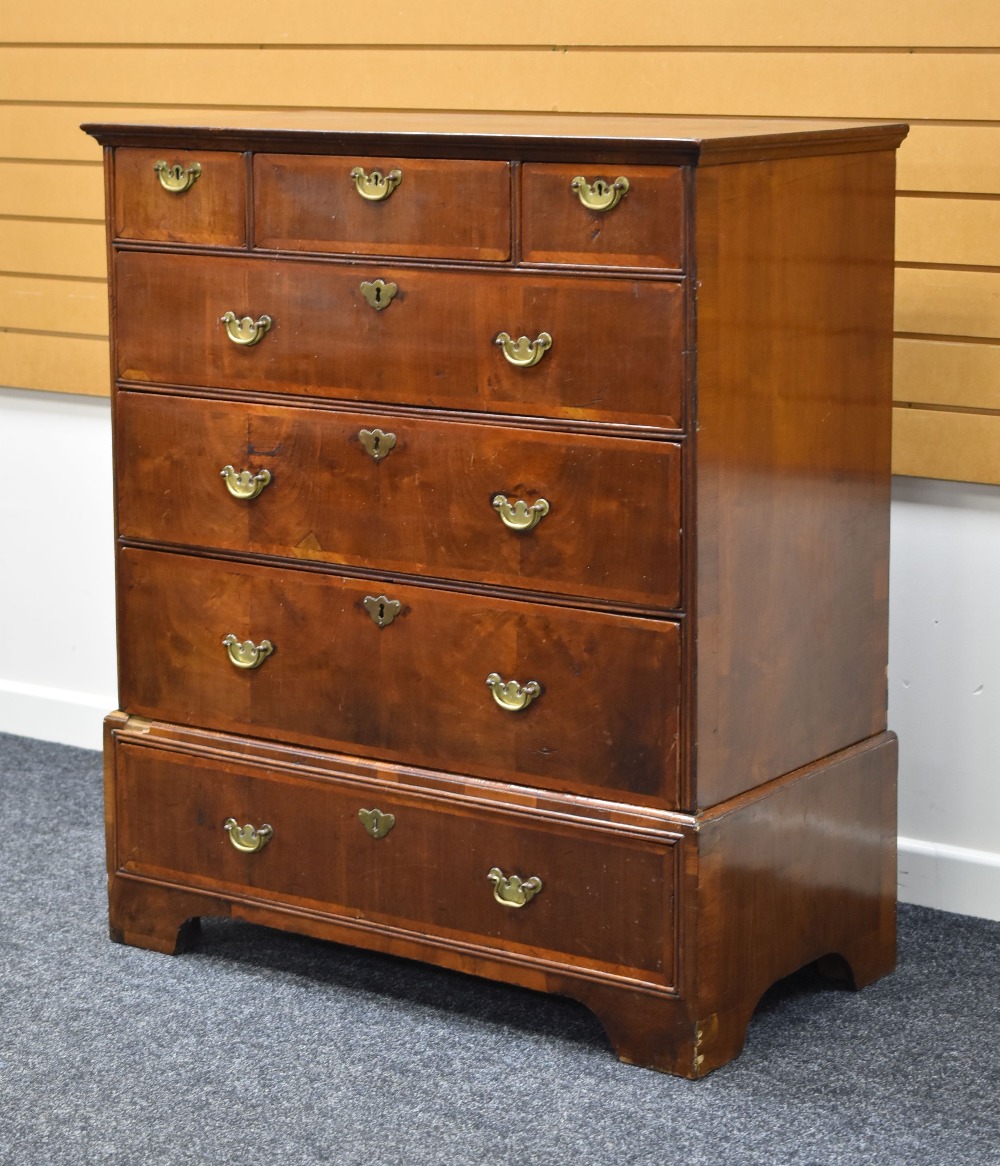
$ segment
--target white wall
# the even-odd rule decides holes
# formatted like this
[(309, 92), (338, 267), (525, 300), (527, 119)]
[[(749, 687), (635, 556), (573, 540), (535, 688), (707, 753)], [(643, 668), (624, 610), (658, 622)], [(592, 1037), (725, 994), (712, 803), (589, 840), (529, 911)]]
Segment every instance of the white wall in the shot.
[(905, 900), (1000, 920), (1000, 493), (996, 487), (897, 478), (893, 501), (890, 619), (889, 722), (900, 738), (900, 895)]
[(3, 480), (0, 489), (0, 731), (100, 749), (102, 717), (116, 706), (113, 534), (110, 405), (106, 399), (0, 389), (0, 448), (3, 452)]
[[(894, 488), (890, 648), (890, 725), (900, 734), (900, 897), (906, 901), (1000, 919), (1000, 489), (899, 478)], [(112, 494), (109, 403), (105, 400), (0, 389), (0, 446), (4, 451), (4, 485), (0, 501), (0, 730), (96, 749), (100, 747), (102, 715), (117, 706), (114, 643)]]

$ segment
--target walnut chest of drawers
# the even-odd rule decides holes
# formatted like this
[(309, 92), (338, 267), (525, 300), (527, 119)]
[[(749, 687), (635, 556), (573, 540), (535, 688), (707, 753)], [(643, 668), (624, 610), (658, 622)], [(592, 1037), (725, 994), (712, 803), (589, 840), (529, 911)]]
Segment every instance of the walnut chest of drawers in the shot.
[(87, 125), (106, 150), (116, 474), (120, 710), (107, 718), (106, 787), (111, 936), (170, 953), (192, 939), (199, 916), (228, 915), (574, 997), (595, 1011), (622, 1059), (697, 1078), (738, 1054), (755, 1004), (773, 981), (814, 960), (840, 956), (859, 987), (891, 969), (895, 958), (895, 741), (885, 722), (894, 154), (906, 127), (635, 118), (361, 115), (243, 129)]

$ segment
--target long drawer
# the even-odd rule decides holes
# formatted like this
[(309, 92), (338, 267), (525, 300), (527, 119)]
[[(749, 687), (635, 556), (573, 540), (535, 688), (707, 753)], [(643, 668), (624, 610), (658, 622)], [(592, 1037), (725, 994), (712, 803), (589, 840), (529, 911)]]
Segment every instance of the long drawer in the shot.
[(494, 270), (444, 271), (294, 260), (126, 252), (116, 255), (118, 305), (116, 374), (124, 380), (298, 394), (348, 400), (679, 428), (685, 370), (684, 285), (681, 281), (628, 278), (579, 278)]
[(680, 663), (680, 626), (671, 621), (588, 611), (391, 583), (367, 582), (328, 574), (127, 548), (119, 554), (121, 705), (131, 713), (172, 722), (287, 741), (480, 777), (605, 796), (627, 793), (632, 801), (673, 808), (677, 806)]
[(225, 755), (209, 758), (127, 743), (116, 748), (116, 870), (232, 895), (309, 909), (415, 932), (423, 936), (501, 949), (515, 956), (558, 961), (571, 956), (574, 966), (636, 976), (667, 986), (674, 983), (676, 888), (679, 835), (628, 832), (597, 823), (553, 821), (524, 808), (459, 804), (440, 797), (267, 769)]
[(124, 391), (116, 399), (118, 439), (130, 455), (121, 461), (117, 476), (119, 531), (124, 538), (270, 555), (675, 609), (680, 599), (680, 446), (669, 442), (581, 436), (430, 419), (247, 404)]

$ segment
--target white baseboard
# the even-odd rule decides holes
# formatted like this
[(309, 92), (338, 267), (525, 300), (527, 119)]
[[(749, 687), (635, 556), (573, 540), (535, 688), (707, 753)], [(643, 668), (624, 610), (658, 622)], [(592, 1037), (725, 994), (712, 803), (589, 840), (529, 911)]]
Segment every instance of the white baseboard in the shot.
[(901, 837), (898, 841), (898, 893), (900, 901), (993, 920), (1000, 920), (1000, 853), (996, 853)]
[(100, 750), (102, 746), (103, 718), (117, 706), (115, 695), (102, 696), (0, 679), (0, 731), (47, 741), (90, 749)]

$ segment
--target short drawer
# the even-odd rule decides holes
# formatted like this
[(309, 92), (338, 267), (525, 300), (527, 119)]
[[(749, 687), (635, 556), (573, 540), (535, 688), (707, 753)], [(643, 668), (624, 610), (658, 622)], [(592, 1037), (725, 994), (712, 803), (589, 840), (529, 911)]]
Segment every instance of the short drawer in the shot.
[(221, 402), (123, 391), (117, 397), (119, 534), (128, 539), (256, 553), (664, 608), (677, 608), (680, 601), (680, 503), (681, 451), (678, 443), (574, 435), (407, 417)]
[(115, 153), (114, 174), (114, 237), (126, 239), (238, 247), (246, 244), (246, 163), (240, 153), (119, 148)]
[(525, 262), (605, 265), (676, 270), (685, 269), (685, 223), (683, 170), (675, 167), (629, 167), (598, 170), (586, 165), (525, 164), (521, 171), (522, 225), (522, 257)]
[(130, 251), (117, 254), (117, 375), (125, 380), (295, 394), (344, 400), (680, 428), (685, 371), (685, 287), (682, 281), (635, 278), (595, 278), (494, 270), (440, 272), (421, 269)]
[(469, 775), (575, 792), (626, 793), (631, 801), (677, 807), (680, 652), (679, 626), (672, 621), (611, 614), (381, 581), (366, 581), (296, 568), (254, 565), (128, 548), (119, 553), (119, 597), (121, 700), (125, 711), (159, 720), (281, 740)]
[(634, 834), (599, 823), (556, 821), (513, 806), (456, 805), (438, 797), (269, 769), (222, 756), (208, 758), (126, 743), (117, 745), (114, 805), (117, 870), (232, 895), (340, 915), (372, 928), (389, 926), (441, 941), (471, 943), (529, 959), (563, 962), (618, 976), (628, 973), (667, 987), (675, 983), (675, 894), (681, 835), (648, 831)]
[(509, 260), (511, 253), (511, 192), (509, 163), (491, 161), (302, 156), (262, 153), (254, 157), (255, 247), (270, 249), (444, 259)]

